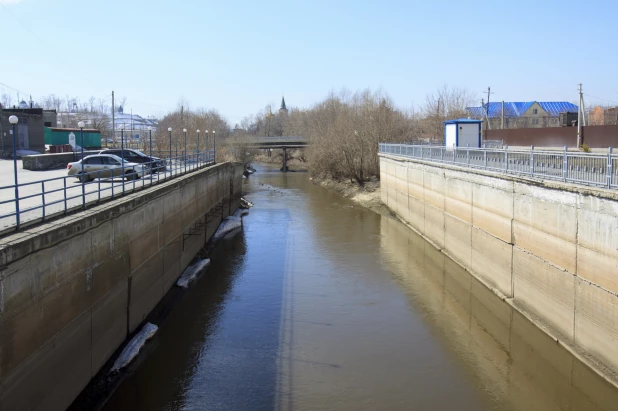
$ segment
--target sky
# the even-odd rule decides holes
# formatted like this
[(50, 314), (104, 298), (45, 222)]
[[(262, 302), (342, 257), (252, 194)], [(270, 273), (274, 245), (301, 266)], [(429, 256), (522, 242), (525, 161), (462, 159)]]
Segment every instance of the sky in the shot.
[(276, 110), (283, 94), (289, 107), (310, 107), (333, 92), (383, 89), (402, 110), (424, 105), (426, 95), (445, 85), (466, 88), (477, 95), (479, 102), (488, 86), (492, 88), (491, 101), (578, 101), (578, 83), (583, 83), (586, 105), (618, 104), (618, 2), (612, 0), (574, 1), (570, 0), (518, 1), (364, 1), (333, 0), (291, 1), (232, 1), (188, 0), (166, 1), (125, 0), (0, 0), (0, 30), (2, 34), (2, 57), (0, 61), (0, 92), (38, 97), (53, 94), (87, 99), (91, 96), (110, 100), (113, 89), (117, 98), (126, 98), (126, 109), (144, 116), (162, 116), (183, 101), (191, 108), (217, 109), (233, 125), (271, 103)]

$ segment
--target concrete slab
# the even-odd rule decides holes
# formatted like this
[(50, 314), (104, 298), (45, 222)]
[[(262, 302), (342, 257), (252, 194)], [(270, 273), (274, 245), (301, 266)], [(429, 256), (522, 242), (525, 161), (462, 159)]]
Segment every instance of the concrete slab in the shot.
[(472, 232), (471, 271), (488, 284), (496, 288), (504, 295), (511, 298), (513, 294), (511, 273), (512, 261), (512, 246), (505, 242), (488, 234), (482, 230), (473, 227)]
[(100, 301), (93, 305), (92, 312), (92, 335), (91, 378), (97, 373), (114, 352), (122, 343), (128, 335), (127, 313), (128, 299), (128, 283), (125, 281), (117, 284), (114, 289), (110, 290)]
[(574, 336), (573, 332), (575, 303), (574, 298), (575, 276), (558, 268), (515, 246), (513, 257), (513, 284), (514, 302), (524, 310), (548, 325), (554, 331), (569, 341), (573, 341)]
[(471, 248), (472, 227), (467, 223), (451, 216), (449, 214), (445, 214), (445, 250), (451, 257), (466, 267), (471, 267)]
[(618, 372), (618, 316), (618, 296), (579, 278), (576, 280), (575, 301), (575, 342), (594, 356), (598, 358), (614, 372)]

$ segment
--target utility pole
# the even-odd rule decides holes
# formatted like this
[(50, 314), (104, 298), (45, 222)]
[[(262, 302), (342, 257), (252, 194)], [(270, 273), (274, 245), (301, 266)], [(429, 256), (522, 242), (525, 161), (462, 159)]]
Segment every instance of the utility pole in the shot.
[(579, 100), (578, 115), (577, 136), (577, 148), (579, 149), (581, 146), (581, 140), (582, 142), (581, 136), (582, 116), (583, 104), (583, 100), (582, 83), (579, 83)]
[(114, 95), (114, 91), (112, 91), (112, 139), (115, 143), (115, 108)]
[(492, 88), (488, 87), (487, 92), (487, 108), (486, 110), (487, 126), (486, 130), (490, 129), (489, 119), (488, 112), (489, 114), (490, 102), (490, 95), (494, 93), (491, 93), (491, 89)]
[[(437, 120), (438, 118), (437, 124), (437, 128), (436, 133), (437, 131), (436, 138), (440, 135), (441, 127), (440, 118), (440, 98), (438, 98), (437, 107)], [(446, 144), (446, 141), (443, 143)]]
[(487, 113), (487, 109), (483, 106), (485, 105), (484, 100), (484, 98), (482, 98), (481, 103), (481, 107), (484, 111), (485, 116), (484, 129), (483, 140), (486, 140), (487, 138), (487, 117), (488, 119)]

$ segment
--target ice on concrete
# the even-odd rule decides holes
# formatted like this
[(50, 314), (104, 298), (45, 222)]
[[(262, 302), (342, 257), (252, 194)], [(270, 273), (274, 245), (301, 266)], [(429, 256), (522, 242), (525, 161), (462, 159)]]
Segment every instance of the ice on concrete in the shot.
[(130, 341), (125, 347), (115, 362), (110, 372), (116, 372), (125, 367), (138, 355), (141, 349), (150, 338), (152, 338), (158, 329), (158, 327), (151, 323), (146, 323), (142, 328)]
[(254, 206), (254, 204), (248, 201), (243, 197), (241, 197), (240, 200), (240, 207), (246, 209), (250, 208)]
[(210, 259), (202, 259), (194, 264), (187, 267), (183, 273), (177, 281), (176, 285), (183, 288), (188, 288), (189, 283), (192, 281), (207, 268), (210, 263)]
[(217, 241), (229, 234), (236, 231), (242, 227), (242, 221), (241, 217), (230, 216), (223, 220), (223, 221), (218, 228), (213, 237), (213, 242)]
[(236, 210), (236, 212), (232, 215), (235, 217), (241, 217), (249, 214), (249, 211), (246, 209), (240, 209), (240, 208)]
[(21, 157), (31, 155), (39, 155), (42, 153), (35, 151), (23, 149), (19, 149), (21, 150), (16, 150), (16, 155), (17, 157)]

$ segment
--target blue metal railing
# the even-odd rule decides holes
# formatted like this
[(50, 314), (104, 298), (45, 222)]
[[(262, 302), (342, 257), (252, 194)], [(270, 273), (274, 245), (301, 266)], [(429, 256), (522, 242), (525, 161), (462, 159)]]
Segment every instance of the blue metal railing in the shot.
[(88, 206), (115, 199), (122, 195), (140, 190), (214, 164), (216, 159), (214, 150), (189, 153), (175, 157), (173, 153), (159, 160), (125, 168), (119, 166), (114, 168), (77, 174), (18, 184), (18, 198), (15, 197), (15, 184), (0, 187), (0, 232), (13, 231), (20, 229), (20, 223), (46, 222), (49, 218), (61, 215), (65, 215), (74, 210), (84, 209)]
[(496, 172), (520, 175), (543, 179), (547, 179), (612, 189), (618, 189), (618, 155), (614, 155), (611, 147), (607, 154), (595, 153), (569, 152), (566, 148), (562, 151), (543, 151), (535, 150), (533, 146), (528, 150), (509, 150), (507, 145), (503, 149), (488, 148), (450, 147), (379, 143), (379, 153), (387, 154), (439, 163), (448, 163), (460, 166), (487, 170)]

